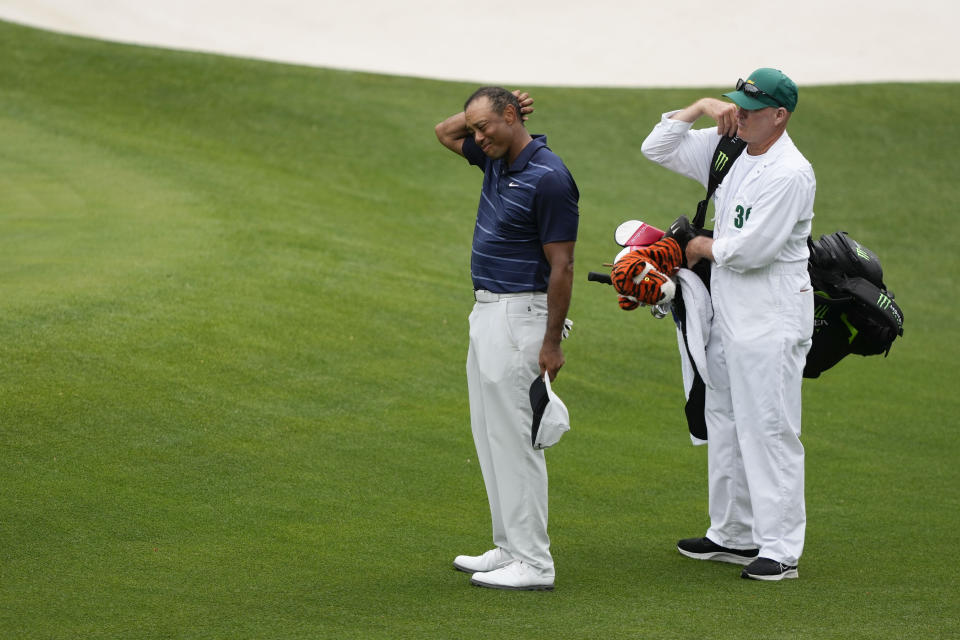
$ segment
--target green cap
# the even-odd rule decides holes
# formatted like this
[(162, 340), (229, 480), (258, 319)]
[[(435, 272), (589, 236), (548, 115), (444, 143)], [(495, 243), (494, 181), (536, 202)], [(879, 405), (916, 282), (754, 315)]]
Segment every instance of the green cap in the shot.
[(753, 72), (744, 84), (754, 85), (760, 92), (752, 91), (743, 87), (738, 90), (722, 95), (731, 99), (740, 107), (747, 110), (755, 110), (770, 107), (784, 107), (791, 113), (795, 110), (798, 99), (798, 90), (796, 84), (787, 76), (778, 70), (770, 68), (761, 68)]

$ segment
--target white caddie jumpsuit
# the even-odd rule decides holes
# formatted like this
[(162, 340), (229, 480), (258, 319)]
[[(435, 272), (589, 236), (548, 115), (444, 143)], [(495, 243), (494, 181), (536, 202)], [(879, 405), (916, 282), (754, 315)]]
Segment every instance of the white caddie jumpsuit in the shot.
[[(813, 294), (806, 266), (816, 184), (812, 168), (785, 133), (761, 156), (740, 155), (715, 193), (714, 258), (711, 280), (713, 315), (706, 351), (709, 382), (706, 387), (705, 413), (708, 435), (709, 528), (706, 536), (717, 544), (734, 549), (760, 548), (759, 556), (796, 566), (803, 549), (806, 519), (804, 497), (804, 450), (800, 441), (802, 373), (813, 332)], [(645, 157), (707, 186), (711, 158), (720, 139), (716, 127), (693, 131), (692, 124), (671, 119), (667, 112), (642, 145)]]

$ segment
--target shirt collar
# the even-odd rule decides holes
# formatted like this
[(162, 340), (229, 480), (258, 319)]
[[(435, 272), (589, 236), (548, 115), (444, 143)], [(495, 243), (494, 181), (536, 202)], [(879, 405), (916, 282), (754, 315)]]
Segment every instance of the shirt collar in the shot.
[(512, 164), (507, 166), (507, 172), (512, 173), (519, 172), (526, 168), (527, 164), (533, 155), (541, 148), (546, 146), (547, 142), (546, 136), (542, 134), (532, 134), (532, 140), (523, 149)]
[(792, 142), (786, 130), (784, 130), (780, 136), (766, 152), (758, 156), (751, 156), (748, 154), (744, 154), (746, 157), (759, 159), (762, 164), (766, 165), (777, 159)]

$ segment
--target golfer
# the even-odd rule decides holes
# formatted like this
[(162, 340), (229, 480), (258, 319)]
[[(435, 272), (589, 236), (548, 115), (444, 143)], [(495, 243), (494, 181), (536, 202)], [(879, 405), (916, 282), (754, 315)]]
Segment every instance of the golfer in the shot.
[[(708, 438), (709, 528), (704, 537), (679, 540), (678, 550), (687, 557), (746, 565), (741, 577), (763, 580), (795, 579), (805, 537), (804, 449), (800, 441), (802, 373), (813, 333), (813, 293), (807, 269), (808, 251), (816, 183), (812, 168), (785, 130), (798, 102), (796, 83), (777, 69), (762, 68), (737, 83), (735, 91), (725, 94), (733, 103), (706, 97), (683, 109), (665, 114), (641, 146), (648, 159), (707, 185), (709, 165), (721, 135), (737, 135), (748, 144), (716, 191), (714, 235), (691, 238), (685, 252), (690, 267), (703, 258), (712, 262), (711, 291), (714, 315), (707, 347), (707, 365), (711, 382), (706, 388), (705, 411)], [(692, 124), (705, 115), (719, 126), (693, 131)]]
[(467, 374), (472, 431), (491, 511), (494, 548), (479, 556), (457, 556), (454, 567), (472, 574), (473, 585), (503, 589), (548, 590), (554, 587), (555, 571), (547, 531), (548, 509), (548, 484), (544, 453), (531, 447), (532, 410), (528, 393), (532, 381), (546, 371), (552, 381), (564, 363), (561, 341), (572, 291), (574, 251), (579, 219), (577, 186), (561, 159), (548, 148), (545, 136), (528, 134), (523, 119), (534, 110), (529, 95), (496, 87), (482, 87), (467, 99), (463, 110), (438, 124), (434, 131), (442, 144), (484, 172), (473, 238), (471, 272), (475, 302), (470, 318)]

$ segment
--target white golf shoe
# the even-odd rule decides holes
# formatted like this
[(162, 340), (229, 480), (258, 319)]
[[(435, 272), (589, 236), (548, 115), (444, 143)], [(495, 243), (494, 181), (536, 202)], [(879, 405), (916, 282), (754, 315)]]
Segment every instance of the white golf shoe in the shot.
[(512, 556), (506, 551), (498, 547), (487, 552), (479, 556), (469, 556), (463, 555), (457, 556), (453, 562), (453, 566), (458, 570), (468, 573), (483, 572), (489, 572), (504, 567), (513, 562)]
[(517, 560), (501, 568), (491, 571), (474, 573), (470, 580), (472, 584), (481, 587), (514, 590), (552, 590), (554, 586), (554, 573), (545, 575), (522, 561)]

